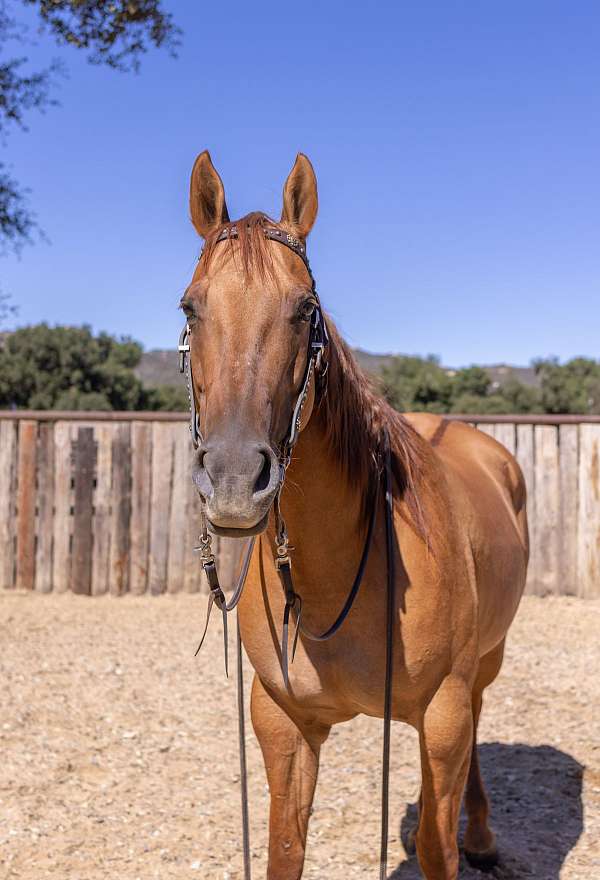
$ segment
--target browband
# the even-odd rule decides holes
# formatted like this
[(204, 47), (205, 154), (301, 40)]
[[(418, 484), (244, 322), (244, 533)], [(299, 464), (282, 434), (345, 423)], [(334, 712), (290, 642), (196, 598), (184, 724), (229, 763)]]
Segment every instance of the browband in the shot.
[[(290, 249), (300, 257), (304, 263), (308, 271), (314, 286), (314, 280), (306, 252), (306, 248), (302, 241), (290, 234), (282, 230), (275, 227), (263, 227), (265, 237), (273, 241), (277, 241)], [(216, 243), (233, 238), (237, 238), (238, 235), (236, 226), (231, 226), (224, 229), (216, 239)], [(203, 256), (201, 253), (199, 259)]]

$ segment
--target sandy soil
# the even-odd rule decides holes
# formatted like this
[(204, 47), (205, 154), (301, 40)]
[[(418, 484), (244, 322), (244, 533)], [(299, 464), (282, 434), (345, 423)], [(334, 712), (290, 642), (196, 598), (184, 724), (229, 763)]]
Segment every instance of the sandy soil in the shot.
[[(236, 880), (241, 874), (234, 681), (224, 682), (218, 621), (200, 657), (193, 659), (206, 597), (88, 599), (71, 596), (30, 596), (0, 593), (1, 671), (0, 709), (0, 878), (83, 880), (174, 878)], [(600, 879), (600, 601), (526, 598), (512, 632), (503, 674), (490, 691), (481, 726), (481, 761), (492, 801), (493, 821), (503, 856), (492, 877), (580, 880)], [(335, 729), (324, 749), (304, 877), (308, 879), (377, 877), (381, 725), (363, 717)], [(412, 821), (419, 780), (415, 735), (399, 724), (394, 729), (390, 861), (393, 880), (416, 880), (420, 875), (414, 858), (407, 859), (400, 839)], [(254, 736), (249, 733), (254, 878), (264, 878), (267, 802), (265, 775)], [(481, 878), (482, 874), (463, 865), (461, 878)]]

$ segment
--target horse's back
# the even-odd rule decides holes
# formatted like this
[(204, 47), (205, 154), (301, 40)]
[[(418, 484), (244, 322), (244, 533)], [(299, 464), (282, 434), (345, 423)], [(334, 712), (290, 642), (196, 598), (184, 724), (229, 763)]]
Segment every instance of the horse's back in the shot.
[(465, 530), (471, 553), (479, 606), (480, 650), (484, 655), (503, 639), (516, 611), (524, 588), (529, 549), (526, 509), (526, 488), (522, 472), (515, 458), (504, 446), (488, 435), (464, 423), (451, 421), (440, 416), (424, 413), (405, 415), (418, 433), (431, 444), (442, 464), (448, 480), (454, 514), (459, 519), (459, 528)]

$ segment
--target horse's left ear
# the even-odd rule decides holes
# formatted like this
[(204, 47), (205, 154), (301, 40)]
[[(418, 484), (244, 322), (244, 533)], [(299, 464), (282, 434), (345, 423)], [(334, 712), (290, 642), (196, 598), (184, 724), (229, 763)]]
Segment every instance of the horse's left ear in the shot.
[(222, 181), (212, 162), (209, 152), (205, 150), (197, 157), (192, 170), (190, 185), (190, 213), (193, 224), (199, 235), (206, 239), (215, 228), (229, 221), (229, 217), (226, 205), (224, 189)]
[(317, 182), (313, 167), (307, 156), (298, 152), (295, 163), (285, 183), (283, 195), (283, 209), (280, 222), (291, 225), (299, 237), (306, 238), (314, 225), (318, 210)]

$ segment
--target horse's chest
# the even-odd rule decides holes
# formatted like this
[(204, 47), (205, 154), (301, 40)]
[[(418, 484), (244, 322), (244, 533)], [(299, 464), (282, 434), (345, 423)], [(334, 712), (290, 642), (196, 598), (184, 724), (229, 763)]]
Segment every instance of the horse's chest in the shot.
[[(316, 717), (325, 722), (334, 723), (361, 713), (380, 717), (383, 713), (385, 674), (385, 639), (369, 637), (367, 633), (349, 625), (345, 632), (340, 632), (328, 643), (313, 642), (303, 636), (299, 641), (294, 661), (289, 663), (289, 685), (286, 690), (283, 679), (280, 644), (257, 629), (244, 640), (251, 663), (263, 683), (280, 703), (292, 702), (297, 710)], [(409, 720), (435, 685), (436, 677), (441, 667), (439, 646), (419, 645), (406, 651), (406, 647), (398, 636), (394, 651), (393, 682), (393, 712), (396, 719)]]

